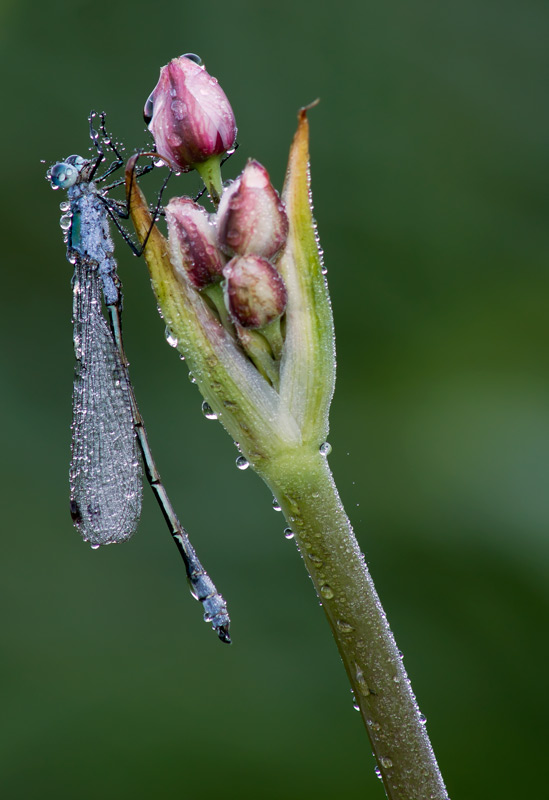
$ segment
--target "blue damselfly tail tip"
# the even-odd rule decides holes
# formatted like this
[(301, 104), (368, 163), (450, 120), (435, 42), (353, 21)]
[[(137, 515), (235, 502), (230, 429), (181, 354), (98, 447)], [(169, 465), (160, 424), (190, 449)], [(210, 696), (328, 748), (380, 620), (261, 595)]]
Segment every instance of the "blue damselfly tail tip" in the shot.
[(217, 633), (220, 640), (225, 643), (231, 644), (232, 642), (229, 632), (229, 624), (223, 625), (217, 628)]

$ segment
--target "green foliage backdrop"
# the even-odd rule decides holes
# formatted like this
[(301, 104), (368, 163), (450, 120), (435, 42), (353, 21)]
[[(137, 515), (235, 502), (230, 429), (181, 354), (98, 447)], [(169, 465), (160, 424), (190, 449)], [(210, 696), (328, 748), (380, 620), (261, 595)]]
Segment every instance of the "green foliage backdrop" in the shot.
[[(231, 606), (234, 646), (220, 646), (187, 593), (182, 566), (148, 490), (142, 522), (132, 543), (92, 553), (72, 529), (66, 505), (72, 365), (70, 274), (58, 226), (58, 201), (43, 178), (46, 166), (74, 152), (87, 153), (87, 113), (105, 109), (114, 134), (133, 149), (147, 144), (140, 111), (163, 63), (184, 51), (198, 52), (234, 102), (240, 148), (225, 175), (237, 174), (249, 154), (264, 162), (280, 187), (298, 107), (320, 96), (322, 103), (311, 112), (313, 192), (335, 313), (339, 373), (332, 418), (330, 463), (401, 647), (452, 798), (512, 800), (543, 795), (548, 705), (543, 685), (547, 654), (549, 480), (548, 217), (547, 5), (540, 2), (347, 2), (211, 3), (122, 1), (105, 8), (87, 1), (37, 3), (3, 1), (0, 6), (3, 97), (1, 378), (2, 480), (0, 791), (5, 798), (135, 799), (158, 797), (288, 798), (383, 797), (330, 633), (296, 551), (258, 478), (234, 467), (236, 451), (219, 426), (200, 415), (200, 399), (176, 353), (166, 345), (143, 263), (118, 246), (126, 299), (126, 338), (134, 383), (162, 474), (202, 558)], [(198, 182), (180, 179), (181, 192), (193, 192)]]

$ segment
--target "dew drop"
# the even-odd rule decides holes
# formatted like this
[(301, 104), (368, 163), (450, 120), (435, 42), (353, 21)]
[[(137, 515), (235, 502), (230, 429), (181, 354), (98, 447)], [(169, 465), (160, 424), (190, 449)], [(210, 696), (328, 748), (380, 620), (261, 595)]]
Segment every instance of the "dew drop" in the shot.
[(241, 470), (245, 470), (249, 467), (249, 463), (247, 459), (243, 456), (239, 456), (236, 460), (236, 464), (237, 468)]
[(273, 510), (277, 512), (279, 512), (281, 511), (281, 507), (277, 499), (273, 497), (272, 506)]
[(344, 620), (339, 619), (336, 623), (339, 630), (343, 633), (351, 633), (354, 631), (354, 627)]
[(206, 419), (211, 420), (217, 420), (217, 414), (213, 411), (211, 407), (207, 401), (203, 401), (201, 409), (203, 414)]
[(381, 771), (377, 765), (375, 768), (375, 773), (378, 779), (382, 780), (382, 776)]
[(327, 442), (325, 442), (320, 445), (319, 451), (322, 456), (328, 456), (332, 451), (332, 446)]
[(178, 344), (178, 339), (172, 333), (169, 329), (170, 328), (166, 328), (165, 333), (166, 340), (169, 346), (176, 348)]
[(72, 215), (69, 214), (65, 214), (60, 218), (59, 222), (60, 226), (63, 231), (66, 231), (70, 229), (71, 223)]
[(92, 550), (98, 550), (100, 547), (100, 545), (98, 544), (92, 544), (91, 547)]
[(70, 209), (70, 202), (68, 201), (64, 201), (60, 203), (59, 207), (61, 212), (64, 213), (68, 212)]
[(420, 713), (419, 716), (419, 722), (421, 725), (425, 725), (427, 720), (426, 721), (426, 717), (424, 714)]
[(186, 58), (192, 61), (198, 65), (201, 66), (203, 62), (200, 56), (194, 53), (190, 52), (189, 53), (185, 53), (180, 56), (182, 58)]
[(196, 379), (192, 373), (190, 371), (188, 374), (188, 378), (189, 380), (192, 384), (196, 384)]
[(287, 527), (284, 530), (284, 534), (285, 538), (289, 540), (293, 539), (295, 534), (294, 533), (291, 528)]
[(380, 765), (385, 769), (390, 769), (393, 765), (393, 761), (389, 758), (384, 757), (380, 758)]
[(320, 591), (321, 594), (324, 599), (331, 599), (334, 597), (334, 593), (330, 585), (329, 584), (325, 584), (321, 586)]
[(355, 665), (356, 667), (356, 674), (355, 672), (357, 686), (361, 694), (365, 696), (369, 696), (370, 692), (368, 685), (363, 672), (359, 665)]

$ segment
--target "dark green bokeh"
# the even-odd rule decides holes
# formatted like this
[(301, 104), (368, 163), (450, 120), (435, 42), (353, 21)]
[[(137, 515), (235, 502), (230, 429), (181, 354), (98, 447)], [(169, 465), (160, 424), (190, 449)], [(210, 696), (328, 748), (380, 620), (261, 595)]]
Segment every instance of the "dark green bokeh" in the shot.
[[(8, 798), (98, 798), (205, 797), (320, 798), (383, 796), (335, 647), (297, 553), (258, 478), (234, 468), (235, 449), (219, 426), (200, 417), (200, 398), (173, 350), (166, 346), (143, 264), (118, 247), (126, 297), (126, 340), (136, 389), (161, 471), (204, 561), (231, 605), (234, 646), (219, 645), (187, 593), (183, 570), (149, 492), (138, 535), (127, 545), (91, 553), (69, 523), (67, 479), (72, 363), (70, 274), (58, 226), (58, 201), (43, 178), (46, 164), (88, 147), (86, 114), (93, 108), (107, 110), (110, 128), (132, 149), (146, 143), (140, 111), (163, 63), (186, 50), (198, 52), (230, 96), (238, 120), (240, 149), (224, 175), (235, 175), (249, 155), (263, 161), (280, 187), (298, 107), (320, 96), (322, 103), (311, 113), (313, 190), (336, 318), (339, 375), (332, 417), (330, 463), (400, 644), (452, 798), (510, 798), (543, 796), (547, 701), (542, 681), (546, 665), (549, 500), (548, 219), (547, 5), (539, 2), (294, 3), (116, 2), (103, 14), (88, 0), (39, 4), (2, 2), (3, 136), (2, 474), (3, 508), (0, 792)], [(181, 192), (196, 190), (196, 178), (180, 179)]]

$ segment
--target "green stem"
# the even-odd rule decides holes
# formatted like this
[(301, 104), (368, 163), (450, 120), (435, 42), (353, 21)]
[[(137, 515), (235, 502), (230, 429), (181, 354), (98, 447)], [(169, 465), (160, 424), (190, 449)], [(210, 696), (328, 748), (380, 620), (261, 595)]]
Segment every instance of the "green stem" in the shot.
[(279, 389), (279, 368), (277, 363), (273, 360), (271, 347), (260, 331), (247, 329), (237, 324), (236, 329), (238, 339), (249, 358), (253, 361), (258, 370), (270, 383), (278, 392)]
[(212, 202), (217, 209), (223, 189), (221, 173), (221, 155), (210, 157), (207, 161), (199, 163), (193, 165), (196, 170), (200, 175), (205, 185)]
[(266, 338), (270, 345), (275, 360), (279, 363), (282, 356), (284, 341), (281, 330), (281, 318), (279, 317), (271, 323), (262, 328), (261, 331), (262, 335)]
[(397, 647), (362, 554), (340, 500), (326, 460), (318, 451), (303, 447), (263, 463), (260, 473), (279, 502), (292, 530), (329, 622), (369, 736), (389, 800), (447, 800), (447, 794), (436, 760)]
[(212, 284), (204, 288), (202, 292), (207, 295), (215, 307), (221, 323), (226, 330), (232, 334), (234, 331), (234, 327), (227, 308), (224, 301), (223, 289), (221, 283)]

